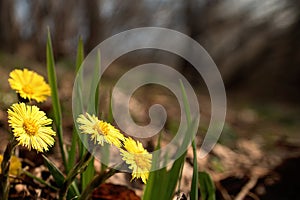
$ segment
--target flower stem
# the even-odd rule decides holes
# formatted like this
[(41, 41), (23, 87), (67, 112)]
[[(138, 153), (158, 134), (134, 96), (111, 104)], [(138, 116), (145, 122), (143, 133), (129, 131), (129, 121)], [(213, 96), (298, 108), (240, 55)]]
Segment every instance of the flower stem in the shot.
[(91, 152), (87, 151), (83, 159), (82, 159), (71, 169), (66, 178), (59, 192), (59, 198), (60, 200), (64, 200), (66, 197), (68, 189), (74, 180), (75, 180), (76, 176), (84, 171), (86, 171), (85, 170), (92, 158)]
[(90, 198), (90, 196), (95, 188), (99, 187), (103, 182), (112, 176), (116, 173), (118, 172), (118, 170), (114, 168), (110, 168), (110, 170), (108, 171), (102, 172), (98, 175), (90, 182), (82, 193), (78, 200), (86, 200)]
[(6, 200), (8, 199), (9, 189), (9, 177), (8, 179), (9, 174), (10, 160), (14, 150), (18, 143), (19, 142), (14, 139), (16, 138), (13, 138), (7, 145), (4, 153), (3, 158), (1, 165), (0, 184), (0, 196), (2, 200)]

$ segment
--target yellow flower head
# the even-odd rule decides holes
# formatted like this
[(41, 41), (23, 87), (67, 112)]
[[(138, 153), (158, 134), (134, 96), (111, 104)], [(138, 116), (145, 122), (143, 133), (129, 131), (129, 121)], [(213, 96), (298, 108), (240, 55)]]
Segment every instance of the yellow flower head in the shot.
[(41, 102), (45, 101), (48, 96), (50, 96), (51, 92), (49, 85), (45, 82), (44, 78), (36, 73), (27, 69), (22, 70), (18, 69), (15, 69), (17, 70), (13, 70), (10, 74), (10, 78), (8, 80), (10, 85), (12, 89), (16, 91), (23, 99), (36, 100), (37, 102)]
[(121, 141), (124, 141), (125, 139), (124, 135), (117, 129), (115, 127), (108, 123), (98, 119), (95, 115), (91, 115), (87, 113), (85, 114), (87, 115), (80, 114), (76, 121), (80, 124), (79, 127), (83, 134), (90, 134), (93, 141), (103, 146), (104, 142), (115, 145), (117, 147), (121, 147), (122, 145)]
[(30, 150), (32, 148), (40, 152), (48, 151), (48, 147), (53, 146), (55, 140), (54, 140), (53, 136), (55, 136), (55, 132), (53, 131), (51, 127), (46, 127), (52, 123), (52, 120), (48, 118), (44, 112), (39, 110), (38, 106), (30, 106), (23, 103), (14, 103), (8, 111), (8, 118), (9, 126), (11, 126), (13, 130), (14, 136), (19, 143), (19, 145), (25, 146)]
[(144, 183), (146, 183), (149, 175), (150, 167), (151, 169), (152, 156), (148, 151), (144, 149), (142, 144), (138, 141), (136, 141), (131, 138), (126, 138), (124, 145), (125, 150), (121, 149), (120, 149), (122, 157), (123, 160), (129, 165), (129, 169), (133, 170), (132, 175), (132, 179), (137, 178), (141, 178)]
[[(18, 176), (20, 173), (22, 167), (21, 162), (19, 158), (15, 156), (12, 156), (10, 161), (9, 174), (11, 175)], [(0, 155), (0, 164), (1, 164), (3, 159), (3, 155)], [(0, 174), (1, 172), (1, 167), (0, 169)]]

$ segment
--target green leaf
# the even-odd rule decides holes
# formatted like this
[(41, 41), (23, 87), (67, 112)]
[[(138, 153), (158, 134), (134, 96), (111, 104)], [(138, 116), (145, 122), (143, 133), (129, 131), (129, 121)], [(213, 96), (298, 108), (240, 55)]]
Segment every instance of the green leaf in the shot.
[[(145, 200), (160, 199), (165, 199), (163, 198), (165, 191), (164, 191), (166, 184), (165, 186), (166, 181), (167, 173), (166, 167), (155, 171), (152, 171), (150, 172), (148, 180), (146, 186), (144, 190), (143, 198), (141, 199)], [(158, 158), (153, 158), (153, 160), (157, 159)], [(158, 184), (159, 182), (159, 186), (158, 188)], [(162, 191), (163, 193), (160, 192)]]
[(109, 163), (110, 151), (110, 145), (108, 144), (104, 144), (101, 148), (100, 152), (101, 154), (101, 170), (102, 174), (107, 168), (107, 165), (104, 163)]
[[(196, 125), (196, 120), (192, 120), (191, 116), (190, 107), (188, 103), (188, 99), (186, 93), (183, 83), (180, 81), (181, 90), (183, 95), (183, 102), (186, 116), (188, 125), (187, 124), (186, 136), (177, 152), (182, 154), (173, 164), (169, 171), (165, 167), (161, 169), (154, 171), (150, 171), (149, 179), (146, 186), (144, 191), (143, 200), (162, 199), (167, 200), (172, 199), (174, 195), (177, 183), (178, 183), (178, 189), (180, 192), (180, 183), (182, 175), (182, 171), (185, 160), (186, 154), (186, 150), (188, 146), (193, 138), (189, 137), (195, 129)], [(197, 200), (198, 198), (198, 184), (197, 182), (198, 178), (197, 169), (197, 165), (196, 146), (194, 142), (192, 142), (194, 151), (194, 168), (193, 170), (195, 175), (193, 175), (192, 186), (193, 191), (191, 198)], [(159, 160), (158, 155), (152, 159), (154, 164)], [(160, 141), (157, 146), (159, 148)], [(167, 162), (167, 160), (164, 161)]]
[(58, 187), (61, 187), (63, 185), (65, 178), (62, 172), (50, 161), (47, 157), (43, 155), (44, 161), (46, 166), (53, 177)]
[(76, 199), (75, 197), (81, 196), (80, 195), (80, 193), (77, 185), (75, 181), (70, 185), (70, 188), (67, 194), (67, 199)]
[[(190, 199), (193, 200), (198, 200), (198, 173), (197, 156), (196, 145), (195, 140), (192, 141), (193, 155), (193, 172), (191, 188)], [(183, 97), (183, 102), (185, 111), (187, 118), (187, 122), (189, 127), (192, 125), (191, 118), (190, 106), (189, 106), (187, 94), (182, 81), (180, 79), (180, 84)]]
[[(110, 153), (110, 145), (106, 144), (104, 144), (101, 148), (101, 172), (103, 172), (107, 169), (107, 165), (103, 163), (109, 163)], [(108, 114), (107, 118), (107, 122), (111, 123), (112, 125), (113, 121), (112, 105), (113, 104), (109, 103)], [(109, 102), (111, 102), (112, 94), (111, 96), (112, 92), (110, 92)]]
[(182, 156), (175, 161), (171, 169), (168, 173), (168, 179), (167, 183), (168, 187), (167, 186), (166, 194), (164, 199), (172, 199), (177, 183), (180, 182), (180, 178), (178, 177), (181, 177), (183, 165), (184, 165), (186, 155), (186, 151)]
[(67, 170), (67, 162), (63, 142), (62, 120), (61, 107), (59, 100), (58, 93), (57, 82), (55, 69), (55, 65), (51, 40), (51, 36), (48, 28), (48, 33), (46, 49), (46, 55), (47, 69), (49, 84), (51, 88), (51, 95), (53, 108), (54, 116), (54, 121), (59, 141), (59, 144), (61, 152), (63, 163), (66, 170)]
[(92, 158), (88, 165), (86, 169), (82, 174), (82, 188), (81, 186), (82, 191), (84, 190), (89, 183), (93, 178), (95, 174), (94, 163), (94, 158)]
[(84, 59), (84, 47), (82, 37), (80, 37), (79, 40), (77, 48), (76, 62), (76, 66), (75, 70), (76, 74), (80, 68), (81, 65)]
[(143, 200), (162, 199), (167, 199), (165, 200), (172, 199), (172, 198), (175, 192), (176, 186), (178, 182), (179, 177), (182, 170), (181, 170), (184, 164), (185, 157), (184, 153), (182, 156), (173, 163), (172, 167), (168, 172), (165, 167), (161, 169), (154, 171), (150, 172), (149, 178), (147, 182), (143, 196)]
[(95, 64), (93, 68), (93, 76), (91, 77), (92, 79), (90, 83), (89, 100), (87, 110), (88, 113), (98, 114), (98, 107), (99, 101), (98, 103), (99, 90), (98, 92), (99, 86), (100, 74), (101, 66), (100, 53), (98, 50)]
[(192, 123), (191, 116), (190, 107), (188, 101), (188, 99), (185, 88), (182, 81), (180, 80), (179, 79), (182, 94), (183, 96), (183, 100), (184, 108), (187, 119), (188, 126), (191, 126), (191, 121)]
[(113, 113), (112, 109), (113, 111), (112, 105), (111, 101), (112, 103), (112, 91), (110, 91), (110, 95), (109, 100), (110, 103), (109, 104), (108, 113), (107, 120), (109, 123), (113, 123), (114, 119), (113, 117)]
[[(79, 155), (83, 156), (83, 145), (79, 139), (78, 133), (76, 128), (75, 126), (72, 135), (71, 147), (68, 153), (68, 167), (69, 171), (75, 164), (76, 160), (76, 145), (78, 145)], [(76, 59), (75, 70), (76, 74), (78, 72), (82, 63), (84, 59), (84, 48), (82, 38), (80, 37), (78, 42)], [(83, 97), (80, 96), (76, 97), (76, 102), (79, 104), (77, 105), (82, 105), (82, 98)], [(80, 77), (78, 78), (81, 78), (79, 82), (82, 83), (82, 78)], [(80, 108), (83, 106), (79, 106)]]
[(198, 172), (198, 178), (200, 189), (201, 199), (204, 200), (215, 200), (215, 187), (213, 182), (209, 174), (205, 172)]
[(68, 168), (67, 172), (70, 171), (71, 168), (75, 165), (76, 161), (76, 149), (78, 142), (79, 138), (77, 134), (77, 130), (78, 129), (74, 128), (72, 134), (71, 146), (68, 152)]
[(58, 188), (54, 186), (53, 186), (47, 182), (42, 179), (38, 177), (37, 177), (29, 172), (25, 170), (22, 170), (21, 174), (22, 173), (33, 179), (46, 186), (54, 190), (58, 191)]
[[(98, 111), (99, 99), (99, 81), (101, 66), (100, 53), (98, 50), (97, 54), (97, 58), (96, 63), (93, 70), (93, 75), (91, 83), (90, 90), (89, 102), (87, 110), (88, 113), (92, 113), (98, 115), (99, 109)], [(93, 178), (95, 173), (94, 164), (94, 159), (92, 159), (92, 160), (89, 164), (85, 172), (83, 172), (82, 177), (82, 192), (88, 184)]]
[[(46, 166), (53, 177), (58, 187), (58, 188), (62, 187), (65, 180), (65, 178), (62, 172), (50, 161), (47, 157), (43, 155), (44, 161)], [(67, 195), (68, 197), (72, 197), (72, 198), (79, 195), (80, 194), (78, 189), (74, 181), (73, 184), (70, 185), (70, 188)], [(67, 199), (72, 199), (70, 198), (69, 198)]]
[(69, 189), (70, 186), (72, 190), (72, 184), (76, 186), (74, 183), (74, 181), (77, 181), (77, 177), (78, 175), (83, 173), (87, 168), (88, 166), (91, 162), (90, 162), (92, 159), (93, 158), (90, 152), (86, 152), (86, 153), (79, 161), (75, 166), (73, 166), (65, 179), (63, 186), (60, 188), (60, 192), (59, 194), (61, 198), (64, 198), (66, 193)]
[(193, 154), (193, 172), (191, 188), (190, 199), (193, 200), (198, 200), (198, 170), (197, 157), (196, 146), (195, 141), (192, 142)]
[[(75, 94), (77, 96), (73, 96), (73, 109), (73, 113), (78, 114), (83, 114), (83, 99), (82, 94), (83, 74), (83, 70), (81, 69), (80, 68), (84, 60), (84, 47), (83, 42), (81, 37), (80, 37), (78, 42), (76, 60), (75, 68), (76, 76), (76, 80), (77, 80), (74, 84), (75, 91), (73, 91), (73, 95)], [(79, 154), (79, 158), (80, 157), (84, 156), (85, 150), (85, 148), (79, 138), (76, 126), (76, 123), (75, 126), (76, 132), (73, 132), (72, 143), (75, 146), (73, 143), (77, 142)], [(77, 115), (76, 118), (78, 117)]]
[[(181, 175), (182, 169), (184, 164), (186, 153), (185, 151), (184, 154), (179, 157), (173, 164), (170, 170), (168, 171), (166, 167), (154, 171), (152, 170), (149, 175), (149, 178), (146, 185), (143, 196), (143, 200), (162, 199), (171, 199), (175, 192), (176, 186)], [(159, 163), (159, 159), (160, 159), (158, 154), (154, 154), (154, 156), (152, 162), (152, 168), (158, 168), (155, 165)], [(160, 134), (157, 145), (155, 149), (157, 151), (160, 147), (160, 142), (162, 138), (162, 135)], [(165, 157), (165, 161), (167, 164), (167, 157)]]
[(100, 102), (99, 97), (99, 84), (100, 86), (99, 81), (100, 81), (99, 78), (101, 70), (101, 59), (100, 50), (98, 50), (97, 53), (97, 59), (95, 69), (94, 78), (93, 76), (93, 81), (92, 85), (97, 85), (96, 89), (95, 98), (95, 109), (97, 115), (99, 112), (99, 106)]

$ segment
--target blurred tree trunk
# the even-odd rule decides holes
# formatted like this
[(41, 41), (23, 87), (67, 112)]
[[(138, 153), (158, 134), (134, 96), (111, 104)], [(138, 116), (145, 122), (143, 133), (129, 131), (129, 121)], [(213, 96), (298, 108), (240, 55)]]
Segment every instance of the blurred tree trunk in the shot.
[(70, 53), (71, 40), (73, 39), (77, 32), (76, 23), (80, 17), (75, 15), (76, 10), (76, 6), (80, 7), (81, 0), (50, 1), (42, 1), (36, 0), (30, 2), (30, 7), (32, 11), (30, 14), (31, 16), (31, 22), (34, 29), (33, 33), (31, 37), (31, 43), (35, 44), (36, 53), (37, 57), (41, 61), (45, 59), (45, 54), (44, 52), (47, 33), (47, 27), (49, 27), (51, 33), (52, 41), (54, 52), (55, 57), (61, 57), (66, 55)]
[[(202, 19), (207, 14), (207, 10), (205, 10), (205, 6), (199, 7), (201, 6), (197, 5), (197, 1), (195, 0), (185, 0), (183, 5), (184, 9), (183, 8), (184, 12), (185, 24), (187, 28), (187, 33), (190, 37), (199, 42), (199, 38), (204, 34), (205, 24), (206, 20), (199, 20), (197, 19)], [(181, 65), (181, 70), (180, 70), (183, 75), (186, 76), (192, 85), (201, 85), (200, 80), (201, 80), (200, 76), (196, 70), (192, 67), (191, 67), (189, 62), (185, 60), (184, 60)], [(207, 4), (206, 0), (203, 4)]]
[(99, 2), (100, 4), (99, 0), (87, 0), (89, 1), (85, 1), (86, 10), (85, 8), (88, 24), (89, 35), (86, 43), (86, 48), (87, 52), (89, 52), (95, 47), (96, 47), (101, 40), (102, 38), (101, 31), (102, 25), (102, 21), (100, 17)]
[(1, 49), (4, 49), (9, 51), (12, 52), (16, 49), (16, 45), (19, 41), (19, 38), (18, 31), (14, 15), (14, 1), (8, 0), (0, 0), (0, 28), (1, 26), (0, 35)]
[(34, 44), (35, 54), (39, 61), (45, 60), (45, 53), (46, 33), (45, 20), (49, 15), (52, 1), (45, 1), (33, 0), (29, 2), (29, 8), (30, 6), (32, 12), (30, 12), (31, 17), (31, 26), (32, 26), (34, 31), (33, 31), (31, 36), (30, 39), (30, 44)]
[(70, 49), (68, 48), (70, 39), (74, 36), (75, 32), (72, 21), (73, 17), (73, 13), (75, 10), (75, 6), (81, 5), (80, 4), (80, 0), (65, 0), (60, 2), (58, 7), (54, 10), (52, 10), (53, 14), (55, 27), (53, 28), (55, 29), (54, 36), (55, 40), (54, 41), (54, 46), (60, 51), (56, 53), (59, 55), (57, 56), (63, 56), (69, 53)]

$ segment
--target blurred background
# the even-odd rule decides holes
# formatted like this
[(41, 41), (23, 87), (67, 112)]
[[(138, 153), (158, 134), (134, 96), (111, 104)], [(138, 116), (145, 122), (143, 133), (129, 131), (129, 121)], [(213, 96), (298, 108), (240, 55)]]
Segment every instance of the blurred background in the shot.
[(226, 0), (222, 1), (214, 0), (131, 0), (126, 2), (119, 0), (93, 0), (89, 1), (77, 0), (54, 1), (36, 0), (0, 0), (0, 50), (5, 52), (43, 61), (45, 56), (45, 45), (47, 26), (52, 31), (53, 43), (57, 59), (75, 57), (76, 47), (79, 36), (84, 40), (86, 52), (90, 51), (103, 40), (114, 34), (133, 28), (148, 26), (158, 26), (173, 29), (184, 33), (196, 40), (205, 48), (219, 67), (228, 90), (247, 87), (248, 93), (255, 93), (255, 98), (270, 97), (274, 100), (281, 100), (298, 102), (300, 95), (298, 91), (300, 83), (299, 53), (300, 15), (300, 3), (295, 0), (267, 0), (263, 1), (253, 0)]
[[(232, 174), (228, 177), (214, 176), (216, 183), (221, 183), (229, 195), (237, 195), (250, 178), (248, 173), (256, 167), (268, 169), (266, 173), (261, 173), (255, 185), (250, 189), (258, 197), (264, 199), (296, 199), (299, 188), (300, 144), (300, 103), (300, 2), (296, 0), (173, 0), (72, 0), (58, 1), (36, 0), (0, 0), (0, 77), (7, 77), (10, 69), (22, 66), (44, 66), (36, 69), (45, 75), (45, 50), (47, 27), (51, 31), (54, 51), (58, 66), (58, 72), (65, 80), (59, 79), (60, 95), (66, 105), (70, 103), (72, 89), (76, 51), (78, 40), (81, 35), (84, 42), (86, 54), (102, 41), (115, 34), (129, 29), (147, 26), (155, 26), (173, 29), (189, 35), (204, 47), (218, 66), (224, 81), (228, 98), (228, 110), (225, 128), (219, 142), (222, 152), (230, 151), (232, 156), (222, 156), (218, 149), (214, 151), (210, 162), (202, 167), (215, 172), (219, 170), (223, 172), (235, 167), (236, 162), (241, 163), (240, 169), (243, 173)], [(110, 69), (107, 76), (116, 78), (125, 68), (148, 62), (158, 62), (171, 65), (183, 73), (195, 87), (201, 89), (204, 83), (189, 64), (166, 52), (156, 52), (148, 50), (134, 55), (129, 54), (119, 59), (115, 64), (123, 67), (121, 71), (118, 67)], [(7, 78), (1, 80), (1, 93), (7, 91)], [(219, 185), (220, 199), (226, 199), (226, 194)], [(209, 98), (204, 91), (199, 98), (209, 102)], [(9, 102), (9, 98), (2, 94), (1, 103)], [(209, 108), (204, 109), (204, 116), (206, 109), (209, 117)], [(291, 194), (290, 198), (281, 195)]]

